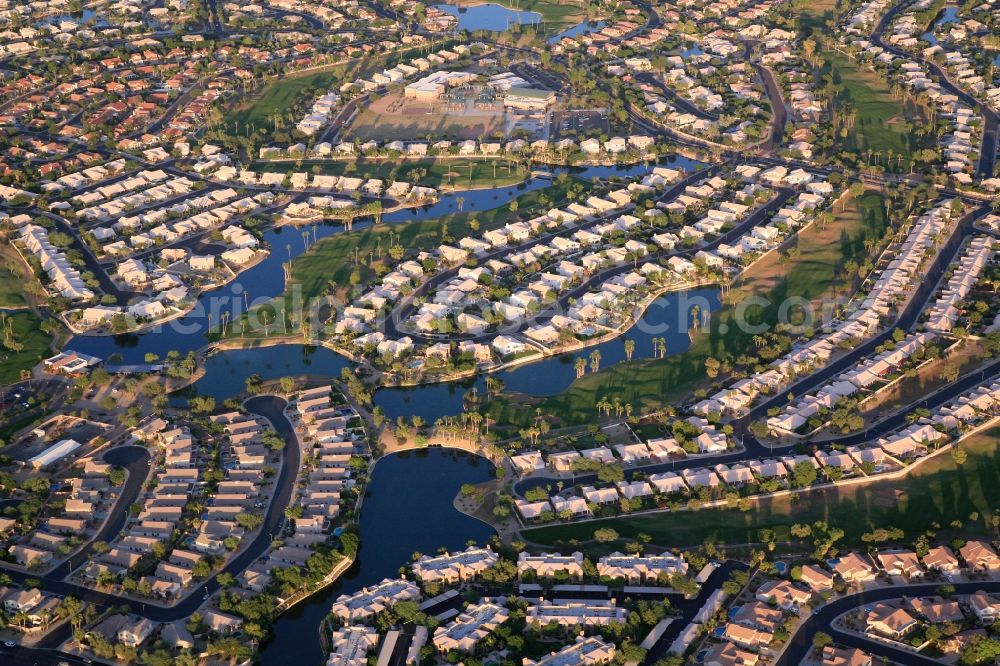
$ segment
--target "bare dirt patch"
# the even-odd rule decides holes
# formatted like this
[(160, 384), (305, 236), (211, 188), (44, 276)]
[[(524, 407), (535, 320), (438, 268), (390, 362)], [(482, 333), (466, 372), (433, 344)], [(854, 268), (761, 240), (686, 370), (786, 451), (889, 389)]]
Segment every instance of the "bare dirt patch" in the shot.
[(442, 139), (457, 140), (478, 139), (504, 130), (505, 116), (502, 106), (480, 104), (471, 98), (464, 104), (406, 99), (402, 93), (393, 93), (377, 99), (357, 115), (351, 125), (345, 132), (345, 138), (351, 139), (384, 141)]

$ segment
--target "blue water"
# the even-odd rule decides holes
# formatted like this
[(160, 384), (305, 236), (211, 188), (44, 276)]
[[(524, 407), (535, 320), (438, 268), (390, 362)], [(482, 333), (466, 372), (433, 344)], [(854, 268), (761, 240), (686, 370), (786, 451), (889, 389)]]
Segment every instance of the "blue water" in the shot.
[[(204, 333), (208, 326), (210, 313), (213, 329), (219, 326), (223, 312), (230, 313), (231, 321), (236, 321), (246, 306), (253, 307), (255, 302), (262, 303), (284, 292), (284, 272), (283, 263), (301, 253), (305, 247), (301, 232), (307, 228), (279, 227), (264, 233), (264, 241), (272, 247), (269, 256), (254, 267), (242, 273), (232, 282), (220, 288), (202, 293), (195, 308), (185, 316), (144, 333), (115, 336), (75, 336), (67, 346), (69, 349), (106, 359), (113, 354), (120, 354), (124, 364), (142, 363), (146, 353), (154, 353), (163, 358), (169, 350), (176, 350), (183, 354), (203, 347), (206, 342)], [(315, 225), (315, 239), (319, 240), (344, 230), (341, 225)], [(307, 227), (310, 232), (309, 245), (313, 242), (312, 227)]]
[(87, 29), (93, 27), (106, 27), (109, 25), (107, 21), (104, 17), (99, 17), (93, 10), (87, 9), (83, 9), (80, 15), (74, 16), (66, 14), (53, 17), (47, 17), (35, 23), (35, 27), (47, 24), (52, 24), (57, 25), (63, 21), (71, 21), (77, 24), (82, 29)]
[[(175, 350), (184, 353), (202, 348), (206, 342), (204, 335), (210, 322), (214, 329), (220, 325), (222, 313), (229, 313), (230, 321), (235, 322), (247, 306), (263, 303), (281, 294), (284, 289), (284, 262), (301, 254), (305, 248), (301, 229), (286, 227), (270, 230), (264, 234), (264, 239), (271, 249), (270, 255), (259, 264), (243, 272), (230, 284), (200, 295), (197, 306), (187, 315), (144, 333), (115, 336), (76, 336), (67, 344), (67, 349), (107, 359), (113, 354), (120, 354), (124, 364), (143, 363), (146, 353), (155, 353), (162, 359), (168, 351)], [(458, 196), (464, 199), (463, 210), (490, 210), (504, 205), (527, 191), (542, 189), (551, 185), (548, 179), (532, 178), (521, 185), (462, 192), (442, 196), (435, 204), (423, 208), (403, 209), (383, 216), (383, 222), (398, 223), (432, 218), (458, 211)], [(651, 171), (653, 164), (640, 163), (628, 166), (598, 166), (569, 169), (575, 176), (585, 179), (610, 179), (640, 176)], [(340, 225), (325, 224), (308, 227), (310, 245), (313, 241), (313, 228), (316, 240), (341, 232), (344, 228)], [(703, 164), (680, 156), (670, 156), (663, 163), (693, 171)], [(354, 228), (362, 228), (371, 222), (356, 222)], [(566, 169), (554, 169), (553, 173), (561, 173)]]
[(436, 8), (459, 19), (455, 30), (504, 32), (517, 25), (533, 25), (541, 22), (541, 16), (538, 12), (522, 11), (517, 11), (492, 3), (471, 6), (458, 6), (446, 4), (433, 5)]
[[(687, 330), (690, 325), (692, 307), (697, 304), (702, 313), (716, 311), (720, 304), (717, 289), (703, 288), (683, 292), (668, 293), (653, 302), (638, 323), (623, 336), (577, 352), (549, 358), (490, 375), (502, 379), (507, 390), (538, 396), (557, 394), (567, 389), (576, 377), (574, 362), (577, 357), (588, 359), (594, 348), (601, 352), (601, 369), (626, 361), (624, 339), (635, 340), (634, 362), (653, 356), (653, 337), (665, 337), (668, 355), (680, 354), (691, 345)], [(199, 395), (210, 395), (220, 401), (243, 390), (245, 379), (255, 373), (266, 379), (303, 375), (338, 377), (343, 368), (352, 368), (354, 363), (328, 349), (298, 344), (289, 344), (262, 348), (230, 350), (214, 354), (206, 360), (206, 374), (192, 386)], [(462, 413), (465, 404), (465, 395), (475, 387), (481, 397), (486, 395), (485, 374), (463, 380), (410, 387), (384, 388), (375, 392), (374, 401), (390, 417), (420, 415), (430, 424), (440, 417)], [(183, 402), (184, 398), (179, 396), (174, 400)]]
[(957, 7), (950, 6), (944, 9), (940, 18), (934, 22), (932, 29), (922, 35), (922, 38), (927, 41), (932, 45), (936, 45), (939, 43), (934, 34), (935, 31), (939, 26), (955, 22), (957, 19)]
[(440, 546), (454, 551), (462, 549), (470, 539), (483, 546), (494, 532), (489, 526), (454, 509), (452, 502), (463, 483), (480, 483), (492, 477), (494, 467), (486, 460), (467, 453), (436, 448), (418, 452), (401, 453), (384, 458), (374, 468), (359, 520), (361, 544), (358, 561), (338, 582), (282, 615), (272, 627), (272, 639), (262, 646), (260, 664), (296, 664), (312, 666), (323, 664), (323, 659), (317, 629), (336, 596), (357, 591), (385, 578), (398, 576), (398, 568), (410, 562), (413, 552), (434, 554)]
[(435, 203), (417, 208), (404, 208), (382, 216), (383, 222), (400, 222), (437, 217), (452, 213), (459, 212), (458, 197), (463, 199), (461, 211), (484, 211), (501, 207), (513, 199), (528, 192), (549, 187), (552, 183), (545, 179), (531, 178), (522, 183), (502, 188), (460, 191), (449, 194), (443, 194)]
[(587, 34), (601, 30), (607, 23), (603, 21), (584, 21), (555, 35), (549, 39), (549, 43), (556, 43), (565, 38), (572, 38), (580, 35)]
[[(599, 350), (601, 355), (600, 368), (605, 369), (626, 360), (624, 340), (631, 339), (636, 342), (632, 361), (653, 357), (653, 337), (665, 337), (669, 356), (688, 350), (691, 342), (686, 330), (690, 323), (689, 313), (692, 305), (698, 304), (702, 312), (716, 311), (720, 305), (717, 289), (706, 288), (666, 294), (653, 302), (639, 322), (623, 336), (577, 352), (549, 358), (490, 375), (504, 381), (506, 390), (537, 396), (548, 396), (564, 392), (576, 378), (575, 361), (579, 356), (587, 360), (594, 349)], [(464, 397), (474, 386), (481, 397), (486, 395), (485, 374), (461, 381), (425, 385), (416, 387), (380, 389), (375, 395), (374, 400), (390, 418), (419, 414), (429, 423), (440, 417), (462, 413), (464, 404)]]
[[(532, 177), (520, 184), (504, 187), (475, 190), (467, 190), (441, 195), (438, 201), (432, 204), (417, 208), (405, 208), (382, 216), (383, 222), (400, 222), (441, 216), (459, 211), (458, 199), (463, 198), (461, 211), (482, 211), (495, 209), (505, 205), (510, 201), (528, 192), (548, 187), (552, 184), (549, 179)], [(628, 165), (591, 166), (574, 168), (559, 168), (548, 170), (553, 174), (568, 173), (583, 179), (599, 178), (603, 179), (636, 177), (650, 172), (654, 166), (645, 162)], [(697, 161), (676, 155), (668, 158), (662, 163), (684, 168), (688, 173), (703, 165)]]

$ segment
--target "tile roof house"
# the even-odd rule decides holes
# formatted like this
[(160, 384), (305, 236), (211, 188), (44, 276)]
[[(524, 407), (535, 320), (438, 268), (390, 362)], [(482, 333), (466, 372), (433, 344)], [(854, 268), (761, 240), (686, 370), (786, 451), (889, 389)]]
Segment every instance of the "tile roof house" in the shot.
[(801, 581), (809, 586), (814, 592), (820, 592), (832, 589), (834, 580), (832, 574), (826, 570), (816, 565), (809, 564), (801, 566)]
[(960, 554), (965, 561), (968, 568), (974, 571), (993, 571), (1000, 570), (1000, 558), (992, 546), (982, 541), (971, 540), (967, 542), (960, 550)]
[(912, 615), (904, 609), (896, 607), (883, 603), (877, 603), (868, 612), (865, 619), (868, 631), (893, 639), (900, 639), (918, 627), (919, 621)]
[(960, 568), (959, 562), (950, 547), (942, 545), (930, 549), (927, 554), (923, 557), (923, 564), (928, 569), (938, 571), (947, 574), (955, 572)]

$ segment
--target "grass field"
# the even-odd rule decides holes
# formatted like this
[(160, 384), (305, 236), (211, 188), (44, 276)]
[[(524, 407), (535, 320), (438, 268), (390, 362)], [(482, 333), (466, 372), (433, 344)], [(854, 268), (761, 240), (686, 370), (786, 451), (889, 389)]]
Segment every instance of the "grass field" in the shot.
[(398, 181), (414, 182), (414, 175), (418, 176), (416, 183), (426, 187), (462, 189), (506, 186), (522, 182), (527, 178), (528, 172), (511, 165), (509, 160), (497, 158), (412, 159), (397, 158), (393, 159), (359, 159), (355, 160), (284, 162), (257, 162), (251, 168), (258, 172), (283, 172), (288, 170), (316, 172), (320, 174), (381, 179), (387, 182)]
[(262, 129), (270, 131), (272, 127), (272, 117), (276, 114), (281, 114), (294, 107), (307, 95), (319, 94), (320, 91), (330, 88), (338, 79), (338, 71), (323, 71), (301, 76), (282, 77), (267, 87), (260, 96), (251, 103), (235, 110), (226, 117), (227, 128), (233, 133), (238, 128), (242, 134), (249, 125), (251, 131)]
[(27, 271), (20, 262), (5, 253), (0, 253), (0, 308), (25, 308), (28, 304), (24, 294), (24, 288)]
[[(739, 544), (757, 542), (760, 528), (774, 529), (778, 541), (790, 540), (790, 525), (823, 520), (845, 531), (844, 545), (861, 545), (861, 535), (877, 527), (898, 527), (911, 539), (930, 528), (938, 531), (938, 540), (947, 538), (950, 523), (962, 520), (961, 536), (968, 538), (979, 535), (996, 538), (995, 530), (984, 522), (1000, 505), (1000, 426), (969, 438), (961, 447), (969, 454), (966, 463), (960, 467), (947, 452), (920, 465), (903, 480), (875, 481), (869, 484), (800, 494), (795, 502), (786, 497), (755, 502), (749, 511), (708, 509), (696, 512), (663, 513), (541, 528), (524, 531), (526, 540), (545, 545), (561, 545), (573, 539), (582, 541), (591, 539), (595, 528), (612, 526), (622, 538), (631, 539), (641, 532), (651, 535), (654, 543), (674, 546), (713, 543)], [(972, 512), (978, 512), (977, 520), (969, 519)]]
[(835, 82), (839, 82), (842, 88), (837, 97), (838, 107), (848, 102), (854, 110), (854, 122), (839, 147), (855, 153), (880, 152), (883, 160), (888, 157), (888, 151), (906, 157), (922, 147), (912, 129), (913, 125), (924, 122), (918, 110), (913, 104), (892, 96), (889, 85), (881, 75), (867, 68), (861, 69), (845, 56), (834, 51), (824, 51), (823, 56), (827, 62)]
[(8, 384), (19, 380), (21, 370), (30, 369), (42, 359), (50, 355), (51, 337), (40, 329), (40, 319), (33, 311), (28, 310), (6, 314), (6, 325), (12, 332), (13, 339), (24, 347), (18, 352), (12, 352), (4, 346), (0, 346), (0, 385)]
[[(790, 298), (803, 298), (815, 303), (837, 294), (854, 290), (845, 279), (843, 267), (848, 260), (861, 258), (866, 254), (865, 239), (882, 237), (886, 222), (880, 196), (868, 192), (858, 200), (849, 202), (835, 220), (822, 229), (814, 225), (799, 233), (795, 254), (784, 262), (774, 253), (756, 264), (730, 292), (723, 307), (713, 315), (707, 332), (700, 333), (685, 352), (662, 359), (644, 359), (617, 365), (574, 381), (567, 391), (538, 402), (543, 413), (555, 416), (563, 426), (590, 423), (597, 416), (595, 405), (601, 398), (620, 398), (623, 403), (631, 403), (637, 412), (660, 407), (706, 383), (705, 358), (737, 357), (752, 347), (754, 334), (735, 324), (739, 303), (750, 297), (764, 297), (767, 305), (745, 307), (747, 323), (773, 325), (777, 320), (781, 303)], [(534, 417), (533, 410), (524, 410), (523, 404), (494, 399), (490, 412), (499, 424), (521, 427)]]

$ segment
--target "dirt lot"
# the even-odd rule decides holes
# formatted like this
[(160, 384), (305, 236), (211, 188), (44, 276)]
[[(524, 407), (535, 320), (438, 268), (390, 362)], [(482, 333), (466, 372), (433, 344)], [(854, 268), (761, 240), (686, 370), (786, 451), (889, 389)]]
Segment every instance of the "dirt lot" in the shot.
[(447, 105), (442, 102), (429, 102), (404, 99), (401, 93), (395, 93), (378, 99), (358, 114), (344, 134), (346, 140), (374, 140), (378, 141), (407, 140), (427, 140), (429, 135), (435, 140), (449, 139), (454, 140), (476, 139), (504, 129), (504, 112), (499, 106), (479, 107), (471, 98), (465, 106)]

